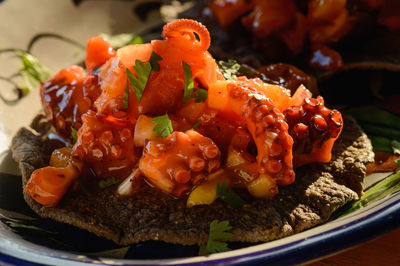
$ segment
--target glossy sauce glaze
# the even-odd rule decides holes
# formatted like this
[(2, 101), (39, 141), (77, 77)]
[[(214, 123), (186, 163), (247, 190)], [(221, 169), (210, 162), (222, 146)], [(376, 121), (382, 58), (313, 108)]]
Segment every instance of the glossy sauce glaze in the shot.
[[(195, 189), (221, 175), (230, 186), (247, 189), (252, 196), (258, 198), (272, 198), (278, 191), (278, 185), (289, 185), (295, 181), (293, 154), (293, 145), (295, 140), (297, 158), (301, 158), (301, 165), (312, 162), (329, 162), (331, 148), (343, 125), (340, 113), (326, 108), (321, 97), (313, 98), (311, 93), (303, 86), (299, 86), (294, 92), (280, 86), (263, 82), (261, 79), (242, 76), (226, 80), (212, 57), (207, 50), (210, 44), (210, 37), (206, 28), (196, 21), (183, 19), (168, 24), (163, 29), (163, 40), (156, 40), (146, 44), (129, 45), (114, 51), (104, 38), (94, 37), (88, 41), (86, 63), (88, 74), (81, 67), (73, 66), (59, 72), (42, 85), (41, 96), (47, 114), (59, 134), (74, 141), (72, 127), (78, 130), (75, 142), (68, 157), (56, 151), (55, 158), (60, 161), (69, 158), (67, 164), (55, 164), (35, 171), (26, 191), (40, 203), (47, 206), (55, 206), (70, 187), (74, 187), (81, 175), (92, 184), (111, 179), (118, 183), (122, 182), (121, 195), (128, 195), (127, 191), (138, 191), (142, 180), (175, 197), (185, 197)], [(311, 82), (307, 75), (296, 69), (286, 65), (276, 65), (262, 70), (276, 77), (284, 72), (280, 84), (290, 87), (306, 81)], [(298, 120), (286, 117), (291, 107), (302, 110), (303, 117)], [(312, 150), (300, 149), (297, 141), (306, 139)], [(49, 173), (59, 173), (64, 182), (55, 182)], [(309, 128), (307, 136), (305, 128), (299, 128), (300, 123)]]

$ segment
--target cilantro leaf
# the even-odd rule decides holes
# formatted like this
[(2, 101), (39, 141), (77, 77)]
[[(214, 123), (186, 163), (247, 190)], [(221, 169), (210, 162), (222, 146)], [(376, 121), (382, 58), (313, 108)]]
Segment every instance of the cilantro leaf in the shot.
[(229, 187), (227, 182), (223, 182), (222, 184), (220, 183), (217, 184), (216, 193), (216, 195), (224, 201), (231, 205), (232, 207), (237, 208), (243, 205), (245, 202), (239, 195), (230, 188)]
[(195, 88), (194, 90), (195, 94), (193, 95), (193, 99), (194, 98), (196, 103), (203, 102), (205, 102), (208, 96), (208, 91), (204, 89), (199, 88)]
[(196, 103), (203, 102), (205, 102), (208, 96), (208, 91), (204, 89), (198, 88), (194, 88), (194, 82), (190, 65), (183, 61), (182, 60), (182, 64), (184, 72), (184, 94), (182, 99), (182, 103), (184, 104), (192, 98), (194, 98)]
[(121, 182), (121, 180), (113, 177), (108, 177), (110, 178), (106, 178), (99, 181), (98, 184), (99, 188), (105, 189), (106, 188), (112, 186)]
[(152, 71), (157, 72), (161, 71), (160, 70), (160, 66), (158, 62), (162, 60), (162, 57), (153, 51), (152, 52), (149, 62), (150, 60), (151, 68), (152, 66)]
[(226, 231), (228, 231), (232, 229), (232, 227), (227, 220), (219, 222), (219, 220), (213, 220), (210, 224), (209, 234), (209, 238), (207, 243), (206, 248), (209, 253), (212, 253), (228, 251), (230, 250), (226, 243), (221, 241), (221, 240), (225, 240), (230, 238), (232, 237), (232, 233)]
[[(139, 60), (135, 60), (135, 66), (132, 68), (135, 70), (137, 77), (128, 69), (126, 69), (127, 76), (128, 80), (131, 85), (138, 100), (140, 102), (142, 97), (151, 73), (152, 71), (157, 72), (161, 69), (158, 61), (162, 60), (161, 56), (160, 56), (153, 51), (150, 58), (149, 62), (143, 62)], [(127, 85), (124, 97), (124, 109), (128, 108), (129, 92), (128, 83)]]
[(114, 49), (117, 49), (127, 45), (134, 44), (141, 44), (143, 43), (143, 39), (141, 36), (133, 34), (134, 33), (125, 33), (113, 35), (102, 33), (100, 35), (109, 41)]
[(192, 73), (190, 66), (186, 62), (182, 61), (182, 64), (184, 72), (184, 93), (182, 101), (182, 103), (186, 103), (187, 101), (191, 99), (194, 91), (194, 83)]
[(40, 63), (38, 59), (30, 54), (26, 52), (20, 50), (16, 50), (15, 53), (21, 60), (22, 64), (20, 71), (21, 75), (26, 87), (26, 91), (30, 91), (38, 87), (40, 83), (45, 81), (50, 78), (51, 74), (50, 70)]
[(155, 132), (162, 137), (168, 137), (173, 131), (173, 129), (171, 121), (169, 118), (168, 114), (166, 114), (164, 115), (158, 116), (153, 118), (151, 121), (157, 125), (153, 128), (154, 133)]
[[(123, 108), (126, 109), (129, 107), (129, 85), (127, 81), (126, 85), (125, 94), (124, 93), (123, 104)], [(128, 68), (127, 70), (129, 71)]]
[(197, 119), (199, 120), (191, 127), (194, 129), (198, 129), (198, 127), (199, 127), (201, 123), (201, 119)]
[(75, 144), (77, 140), (77, 131), (72, 125), (71, 127), (71, 136), (74, 142)]
[(135, 60), (135, 65), (133, 68), (137, 74), (137, 78), (127, 67), (126, 71), (128, 79), (130, 83), (139, 102), (140, 102), (142, 97), (150, 75), (152, 68), (150, 62), (145, 62), (145, 63), (139, 60)]
[(253, 70), (248, 67), (246, 67), (242, 65), (241, 64), (238, 72), (241, 74), (245, 75), (249, 75), (253, 74)]
[(236, 80), (236, 75), (241, 74), (248, 75), (252, 73), (251, 69), (243, 66), (240, 64), (235, 60), (230, 59), (227, 61), (220, 60), (217, 63), (223, 75), (226, 80)]
[(144, 42), (143, 38), (139, 35), (135, 37), (128, 43), (128, 45), (137, 44), (143, 44)]

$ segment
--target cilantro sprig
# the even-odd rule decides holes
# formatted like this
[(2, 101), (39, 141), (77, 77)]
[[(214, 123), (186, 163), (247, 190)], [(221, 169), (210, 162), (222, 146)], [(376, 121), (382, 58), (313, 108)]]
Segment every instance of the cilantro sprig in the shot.
[(194, 88), (194, 82), (192, 73), (190, 65), (183, 61), (182, 60), (182, 65), (184, 73), (184, 94), (182, 99), (182, 103), (184, 104), (192, 98), (194, 98), (196, 103), (203, 102), (205, 102), (208, 96), (208, 91), (204, 89), (198, 88)]
[(197, 129), (198, 129), (201, 124), (202, 120), (200, 119), (198, 119), (194, 125), (191, 127), (196, 130)]
[(223, 75), (226, 80), (237, 80), (236, 76), (239, 74), (247, 75), (252, 73), (251, 69), (245, 67), (240, 64), (235, 60), (230, 59), (227, 61), (220, 60), (217, 63)]
[(77, 136), (77, 131), (72, 125), (71, 128), (71, 136), (73, 140), (74, 143), (76, 143), (78, 137)]
[[(129, 85), (127, 81), (126, 85), (125, 92), (123, 100), (123, 108), (126, 109), (129, 107)], [(129, 71), (128, 68), (127, 71)], [(129, 76), (128, 77), (129, 79)]]
[(137, 77), (127, 68), (126, 70), (128, 81), (129, 81), (138, 100), (140, 102), (142, 97), (149, 78), (150, 76), (151, 70), (151, 66), (150, 62), (143, 62), (137, 59), (135, 62), (135, 66), (132, 68), (135, 70)]
[(230, 188), (229, 187), (227, 182), (223, 182), (222, 184), (220, 183), (217, 184), (216, 191), (216, 195), (224, 201), (232, 206), (232, 207), (237, 208), (241, 206), (246, 203), (237, 193)]
[(160, 66), (158, 62), (162, 60), (162, 57), (153, 51), (152, 52), (152, 53), (149, 61), (151, 65), (153, 73), (154, 72), (159, 72), (160, 70)]
[[(151, 72), (158, 72), (160, 69), (159, 61), (163, 58), (157, 54), (153, 50), (150, 59), (148, 62), (143, 62), (137, 59), (136, 58), (135, 64), (133, 68), (136, 74), (135, 76), (127, 67), (126, 71), (128, 80), (139, 102), (140, 102), (145, 90), (148, 81), (150, 76)], [(129, 92), (128, 82), (125, 92), (124, 99), (124, 109), (128, 108)]]
[(205, 102), (208, 96), (208, 91), (204, 89), (199, 88), (195, 88), (194, 91), (194, 95), (192, 96), (195, 100), (195, 103), (204, 102)]
[(168, 114), (163, 115), (152, 118), (152, 122), (156, 124), (154, 128), (153, 127), (153, 131), (162, 137), (168, 137), (173, 131), (173, 129), (171, 121), (169, 118)]
[(193, 94), (194, 90), (194, 82), (191, 69), (189, 65), (185, 62), (183, 60), (182, 65), (184, 73), (184, 93), (182, 101), (182, 103), (186, 103), (189, 99), (190, 100)]
[(114, 49), (118, 49), (124, 46), (132, 44), (140, 44), (144, 43), (143, 38), (140, 36), (133, 33), (125, 33), (113, 35), (102, 33), (100, 35), (107, 39), (111, 44), (111, 45)]
[(226, 242), (223, 242), (223, 240), (227, 240), (233, 236), (231, 232), (227, 232), (233, 228), (229, 225), (229, 221), (227, 220), (221, 221), (217, 220), (213, 220), (210, 224), (209, 234), (209, 238), (206, 246), (206, 250), (210, 253), (214, 253), (228, 251), (231, 249), (228, 247)]
[(16, 50), (15, 53), (21, 60), (22, 64), (20, 71), (21, 75), (26, 87), (25, 88), (27, 92), (31, 91), (38, 87), (40, 83), (45, 81), (50, 78), (51, 74), (50, 70), (42, 64), (41, 64), (37, 58), (30, 54), (26, 52), (20, 50)]

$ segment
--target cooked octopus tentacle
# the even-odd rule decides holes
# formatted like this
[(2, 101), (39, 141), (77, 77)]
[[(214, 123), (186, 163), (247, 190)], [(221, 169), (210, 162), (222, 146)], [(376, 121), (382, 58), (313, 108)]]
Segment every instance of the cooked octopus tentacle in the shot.
[(128, 176), (138, 159), (134, 146), (134, 123), (127, 118), (126, 114), (122, 113), (111, 115), (105, 115), (97, 114), (90, 110), (90, 111), (82, 116), (83, 125), (78, 132), (78, 139), (73, 148), (73, 154), (81, 159), (93, 172), (98, 177), (107, 177), (124, 178)]
[(27, 184), (24, 189), (24, 192), (28, 194), (36, 201), (45, 206), (55, 207), (71, 186), (78, 178), (81, 173), (83, 166), (82, 162), (77, 158), (71, 157), (71, 149), (65, 146), (64, 148), (58, 149), (53, 152), (50, 161), (50, 166), (38, 169), (33, 172)]
[(82, 67), (74, 65), (58, 72), (41, 85), (40, 94), (42, 100), (42, 104), (48, 118), (59, 134), (63, 137), (68, 139), (71, 135), (71, 126), (78, 130), (82, 124), (81, 115), (85, 113), (92, 108), (92, 103), (98, 96), (98, 79), (97, 75), (86, 75), (86, 74)]
[(276, 107), (270, 99), (260, 94), (251, 87), (247, 81), (237, 81), (235, 82), (221, 82), (210, 88), (209, 95), (212, 94), (213, 100), (209, 99), (208, 104), (213, 108), (219, 109), (223, 112), (232, 112), (243, 119), (257, 147), (257, 162), (259, 175), (270, 180), (272, 183), (276, 183), (280, 185), (286, 185), (293, 182), (295, 176), (292, 163), (292, 150), (293, 140), (288, 131), (288, 126), (281, 111)]
[(194, 37), (193, 32), (199, 36), (200, 40), (200, 46), (202, 51), (207, 51), (209, 47), (211, 42), (209, 33), (206, 27), (200, 23), (196, 21), (188, 19), (179, 19), (167, 24), (163, 27), (163, 31), (162, 36), (164, 38), (172, 37), (182, 33), (189, 34), (192, 40), (195, 40), (195, 35)]
[(294, 155), (294, 165), (297, 167), (314, 162), (329, 162), (331, 158), (331, 150), (335, 141), (338, 137), (343, 127), (343, 120), (341, 114), (336, 110), (332, 110), (325, 107), (323, 98), (320, 95), (316, 98), (306, 98), (302, 105), (289, 107), (284, 113), (289, 127), (289, 134), (293, 137), (294, 141), (293, 151)]
[(147, 141), (141, 158), (139, 164), (139, 168), (149, 182), (166, 192), (170, 193), (176, 196), (180, 196), (191, 190), (208, 176), (212, 172), (216, 170), (220, 167), (220, 158), (221, 154), (219, 149), (211, 139), (205, 137), (193, 130), (189, 130), (184, 133), (176, 131), (168, 137), (163, 139)]

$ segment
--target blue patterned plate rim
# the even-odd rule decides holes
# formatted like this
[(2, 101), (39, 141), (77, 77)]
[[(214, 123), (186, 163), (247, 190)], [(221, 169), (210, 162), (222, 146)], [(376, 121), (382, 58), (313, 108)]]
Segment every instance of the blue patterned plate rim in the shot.
[(34, 249), (36, 245), (32, 245), (28, 248), (18, 247), (10, 248), (4, 240), (0, 244), (0, 262), (22, 265), (38, 265), (47, 259), (46, 264), (81, 265), (116, 265), (173, 264), (181, 265), (240, 264), (266, 264), (270, 265), (287, 264), (297, 264), (313, 260), (348, 248), (375, 238), (400, 226), (400, 193), (395, 193), (387, 198), (359, 210), (352, 214), (286, 238), (233, 251), (213, 255), (179, 259), (149, 260), (128, 260), (105, 258), (94, 260), (83, 255), (47, 249), (52, 255), (39, 252)]

